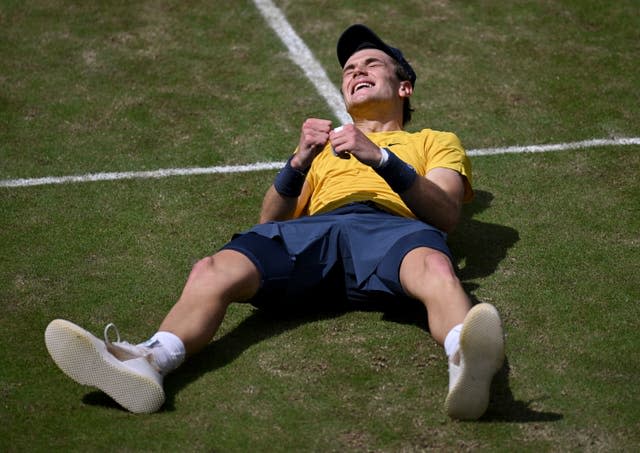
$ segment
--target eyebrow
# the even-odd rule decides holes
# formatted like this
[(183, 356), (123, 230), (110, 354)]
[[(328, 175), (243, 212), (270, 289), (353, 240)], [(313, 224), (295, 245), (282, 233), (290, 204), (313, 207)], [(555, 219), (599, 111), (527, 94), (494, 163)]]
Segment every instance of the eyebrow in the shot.
[[(367, 65), (373, 62), (377, 62), (386, 63), (382, 58), (376, 57), (369, 57), (364, 60), (365, 65)], [(343, 73), (354, 68), (355, 64), (354, 63), (350, 63), (343, 68)]]

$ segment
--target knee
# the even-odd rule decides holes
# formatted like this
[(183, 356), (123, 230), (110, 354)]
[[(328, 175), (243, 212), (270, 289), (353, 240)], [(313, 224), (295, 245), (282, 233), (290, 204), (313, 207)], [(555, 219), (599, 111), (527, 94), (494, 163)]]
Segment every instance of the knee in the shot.
[(192, 267), (190, 274), (190, 279), (197, 279), (203, 277), (211, 277), (212, 274), (215, 273), (214, 260), (213, 256), (208, 256), (197, 261)]
[(225, 250), (212, 256), (206, 257), (199, 260), (194, 264), (188, 279), (190, 283), (194, 283), (202, 287), (211, 287), (216, 292), (224, 296), (228, 296), (235, 299), (244, 299), (249, 297), (255, 293), (260, 285), (261, 277), (255, 265), (245, 256), (237, 252)]
[(216, 279), (216, 269), (215, 269), (213, 257), (209, 256), (198, 260), (192, 267), (187, 280), (187, 285), (198, 287), (208, 286), (210, 283)]
[(420, 299), (436, 294), (439, 294), (448, 289), (455, 289), (460, 287), (460, 282), (456, 274), (452, 264), (448, 257), (442, 253), (430, 250), (417, 250), (408, 254), (401, 266), (400, 273), (401, 283), (406, 292), (411, 296)]
[(424, 259), (424, 272), (425, 278), (430, 279), (443, 284), (449, 284), (458, 285), (459, 281), (452, 264), (448, 257), (441, 253), (434, 253), (427, 255)]
[(251, 269), (247, 267), (238, 266), (224, 254), (217, 254), (215, 255), (206, 257), (199, 260), (193, 265), (189, 278), (202, 279), (210, 281), (225, 281), (242, 280)]

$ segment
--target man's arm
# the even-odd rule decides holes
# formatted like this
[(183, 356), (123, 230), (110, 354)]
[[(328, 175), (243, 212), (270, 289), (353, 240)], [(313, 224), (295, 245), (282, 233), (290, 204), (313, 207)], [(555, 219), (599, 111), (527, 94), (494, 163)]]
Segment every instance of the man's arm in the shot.
[[(424, 177), (417, 175), (407, 181), (411, 184), (406, 186), (402, 173), (407, 177), (415, 175), (414, 169), (408, 169), (405, 163), (395, 157), (390, 162), (386, 172), (386, 176), (381, 175), (399, 195), (407, 206), (420, 220), (446, 232), (452, 231), (458, 223), (465, 189), (463, 176), (454, 170), (443, 168), (434, 168)], [(363, 163), (376, 169), (381, 162), (382, 154), (379, 147), (371, 141), (353, 125), (347, 125), (339, 132), (331, 132), (330, 137), (331, 143), (339, 154), (351, 154)]]
[(284, 220), (292, 218), (299, 202), (306, 203), (310, 194), (308, 190), (303, 190), (304, 175), (311, 165), (316, 156), (322, 151), (328, 140), (332, 121), (312, 118), (303, 123), (297, 152), (292, 157), (285, 167), (278, 175), (275, 182), (268, 190), (264, 197), (260, 217), (260, 223), (276, 220)]
[(456, 171), (445, 168), (434, 168), (424, 177), (418, 176), (412, 185), (405, 191), (399, 194), (402, 199), (412, 212), (421, 220), (446, 232), (451, 232), (459, 222), (464, 194), (464, 177)]
[(263, 199), (259, 222), (264, 223), (270, 221), (275, 221), (291, 219), (295, 213), (298, 203), (305, 203), (308, 199), (308, 191), (303, 189), (301, 195), (298, 197), (287, 197), (279, 194), (273, 184), (267, 191)]

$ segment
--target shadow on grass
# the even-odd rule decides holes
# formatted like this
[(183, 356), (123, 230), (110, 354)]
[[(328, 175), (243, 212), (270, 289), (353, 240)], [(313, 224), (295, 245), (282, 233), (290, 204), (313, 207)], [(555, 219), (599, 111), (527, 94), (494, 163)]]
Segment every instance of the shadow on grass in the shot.
[[(252, 345), (285, 332), (305, 323), (338, 317), (347, 312), (337, 308), (333, 310), (313, 311), (278, 311), (256, 310), (246, 318), (231, 332), (211, 344), (181, 367), (180, 371), (168, 377), (165, 387), (167, 391), (167, 400), (163, 410), (174, 411), (173, 398), (180, 390), (206, 373), (221, 368), (230, 363)], [(519, 423), (536, 422), (550, 422), (562, 420), (562, 414), (551, 412), (538, 411), (530, 407), (535, 401), (522, 401), (515, 398), (509, 385), (510, 366), (507, 358), (505, 363), (493, 379), (491, 390), (491, 401), (487, 411), (480, 421), (485, 422)], [(383, 320), (394, 322), (407, 323), (424, 328), (424, 309), (416, 306), (406, 311), (383, 311)], [(105, 403), (104, 399), (95, 402)]]
[(530, 422), (548, 422), (563, 420), (563, 415), (558, 413), (552, 412), (536, 411), (530, 407), (535, 400), (524, 402), (515, 399), (509, 384), (509, 377), (510, 367), (508, 358), (506, 358), (502, 368), (496, 375), (493, 380), (491, 388), (491, 398), (489, 407), (486, 413), (479, 421), (484, 422), (523, 423)]
[(88, 393), (82, 398), (82, 402), (87, 405), (92, 406), (99, 406), (123, 412), (127, 412), (128, 411), (117, 403), (106, 394), (100, 391), (94, 391), (89, 393)]
[(449, 245), (452, 253), (456, 260), (459, 278), (465, 285), (465, 289), (469, 290), (476, 289), (478, 285), (469, 281), (489, 276), (496, 271), (500, 262), (504, 260), (509, 249), (519, 241), (519, 233), (514, 229), (507, 226), (482, 222), (474, 219), (476, 215), (488, 209), (494, 197), (491, 193), (486, 191), (476, 190), (474, 201), (464, 206), (462, 213), (462, 218), (457, 228), (449, 237)]
[(335, 306), (320, 310), (284, 308), (274, 309), (255, 309), (232, 330), (210, 344), (197, 354), (193, 356), (180, 367), (179, 371), (168, 376), (165, 382), (165, 388), (167, 395), (167, 400), (164, 406), (164, 410), (174, 410), (173, 398), (180, 390), (206, 373), (223, 367), (232, 362), (251, 346), (308, 323), (341, 316), (347, 311)]
[[(381, 300), (366, 303), (337, 301), (331, 306), (326, 305), (326, 300), (332, 300), (330, 296), (316, 298), (322, 302), (305, 301), (304, 308), (290, 306), (266, 310), (257, 309), (242, 321), (235, 329), (213, 342), (198, 354), (192, 357), (175, 373), (167, 377), (165, 384), (167, 399), (163, 410), (174, 411), (174, 397), (180, 390), (205, 373), (224, 367), (253, 345), (307, 323), (338, 317), (353, 310), (382, 312), (382, 320), (412, 325), (427, 331), (426, 312), (423, 305), (416, 301), (412, 303), (391, 303)], [(465, 207), (462, 220), (455, 234), (450, 239), (450, 245), (454, 256), (458, 257), (457, 265), (464, 261), (464, 265), (458, 272), (465, 288), (475, 304), (479, 302), (472, 293), (479, 286), (470, 280), (491, 275), (506, 256), (507, 252), (519, 239), (517, 231), (506, 226), (484, 223), (473, 219), (474, 215), (488, 208), (493, 198), (489, 192), (477, 191), (475, 202)], [(492, 385), (492, 398), (490, 408), (481, 421), (523, 422), (542, 421), (554, 421), (563, 418), (560, 414), (533, 411), (530, 407), (531, 402), (516, 401), (509, 386), (509, 366), (506, 360), (505, 364), (496, 376)], [(86, 404), (118, 407), (105, 395), (95, 391), (84, 398)]]

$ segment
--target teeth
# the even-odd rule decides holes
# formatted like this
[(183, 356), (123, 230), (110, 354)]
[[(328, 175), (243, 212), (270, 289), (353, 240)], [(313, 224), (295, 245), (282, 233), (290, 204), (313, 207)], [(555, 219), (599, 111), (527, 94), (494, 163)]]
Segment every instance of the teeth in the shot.
[(357, 91), (362, 88), (369, 88), (373, 86), (372, 84), (368, 83), (360, 83), (355, 86), (355, 90), (353, 91)]

